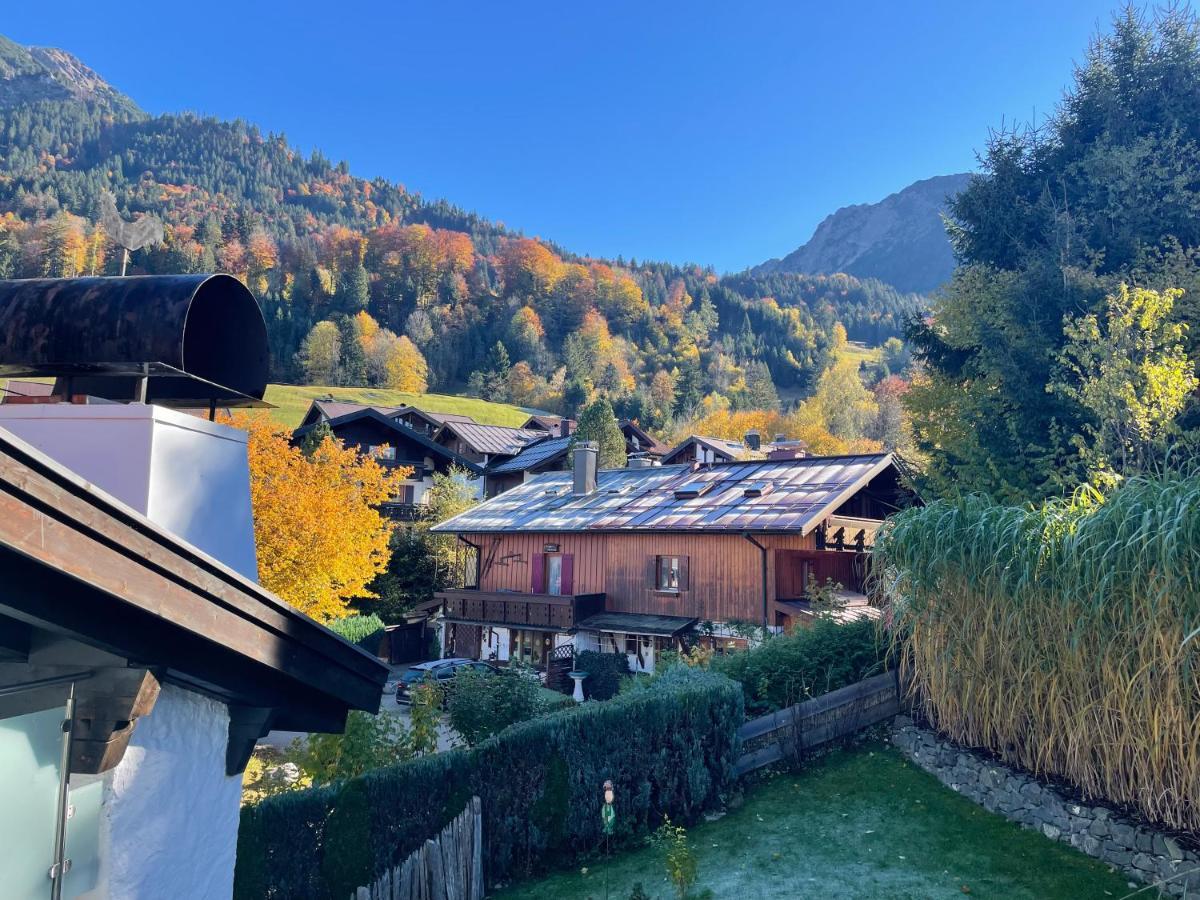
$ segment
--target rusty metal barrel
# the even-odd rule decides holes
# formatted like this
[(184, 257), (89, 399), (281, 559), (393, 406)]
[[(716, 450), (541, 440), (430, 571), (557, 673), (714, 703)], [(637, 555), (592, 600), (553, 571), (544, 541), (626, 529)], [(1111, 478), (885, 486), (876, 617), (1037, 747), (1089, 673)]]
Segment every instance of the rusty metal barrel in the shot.
[(71, 378), (77, 391), (117, 400), (128, 400), (138, 378), (148, 379), (151, 402), (182, 405), (195, 401), (235, 402), (239, 398), (261, 400), (268, 380), (269, 356), (266, 325), (257, 301), (248, 289), (234, 277), (222, 274), (0, 280), (0, 375)]

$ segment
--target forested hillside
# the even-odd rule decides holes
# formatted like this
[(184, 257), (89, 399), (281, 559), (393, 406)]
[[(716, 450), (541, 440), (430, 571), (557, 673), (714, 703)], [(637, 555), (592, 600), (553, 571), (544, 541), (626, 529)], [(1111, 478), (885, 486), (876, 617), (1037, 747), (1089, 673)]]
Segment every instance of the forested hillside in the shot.
[(571, 412), (597, 392), (610, 396), (619, 411), (653, 425), (695, 413), (700, 407), (764, 408), (777, 404), (777, 390), (796, 397), (810, 393), (831, 362), (836, 322), (843, 320), (851, 338), (875, 343), (902, 332), (902, 320), (919, 302), (884, 285), (843, 276), (719, 277), (707, 268), (580, 258), (548, 242), (527, 238), (441, 201), (428, 201), (398, 184), (352, 176), (348, 164), (296, 153), (283, 135), (263, 134), (251, 124), (185, 115), (150, 116), (67, 53), (27, 48), (0, 42), (0, 277), (64, 276), (119, 272), (120, 255), (98, 223), (101, 192), (112, 191), (125, 218), (152, 212), (167, 224), (164, 244), (132, 254), (132, 273), (227, 271), (242, 277), (262, 301), (271, 332), (274, 380), (332, 384), (371, 384), (405, 390), (468, 391), (495, 399)]

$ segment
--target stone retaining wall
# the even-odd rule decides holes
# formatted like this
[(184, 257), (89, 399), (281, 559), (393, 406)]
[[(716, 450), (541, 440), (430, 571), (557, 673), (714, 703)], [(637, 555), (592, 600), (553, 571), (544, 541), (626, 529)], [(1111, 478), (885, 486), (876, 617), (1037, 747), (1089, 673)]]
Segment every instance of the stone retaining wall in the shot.
[(1172, 895), (1195, 894), (1200, 888), (1200, 856), (1170, 836), (1138, 825), (1103, 806), (1079, 804), (1034, 777), (967, 750), (933, 732), (916, 726), (908, 716), (897, 716), (892, 729), (892, 742), (912, 761), (948, 786), (986, 808), (1027, 828), (1039, 830), (1048, 838), (1065, 842), (1087, 854), (1115, 866), (1134, 879), (1147, 884), (1160, 883), (1163, 891)]

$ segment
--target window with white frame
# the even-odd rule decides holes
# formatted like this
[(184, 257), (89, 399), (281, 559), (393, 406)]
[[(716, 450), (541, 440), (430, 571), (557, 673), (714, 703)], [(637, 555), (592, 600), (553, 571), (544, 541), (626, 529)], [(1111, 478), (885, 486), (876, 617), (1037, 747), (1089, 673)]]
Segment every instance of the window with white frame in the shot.
[(655, 589), (662, 592), (679, 592), (687, 589), (687, 578), (688, 560), (687, 556), (661, 555), (656, 557), (655, 573)]

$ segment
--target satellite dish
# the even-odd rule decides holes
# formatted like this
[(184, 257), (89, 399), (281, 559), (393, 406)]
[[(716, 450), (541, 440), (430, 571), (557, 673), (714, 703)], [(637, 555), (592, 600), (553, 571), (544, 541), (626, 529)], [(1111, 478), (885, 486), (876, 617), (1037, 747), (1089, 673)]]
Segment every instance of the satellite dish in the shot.
[(120, 218), (116, 205), (114, 194), (105, 190), (101, 195), (101, 222), (105, 230), (123, 250), (121, 276), (125, 275), (130, 252), (147, 246), (162, 243), (164, 235), (162, 220), (146, 213), (131, 223)]

